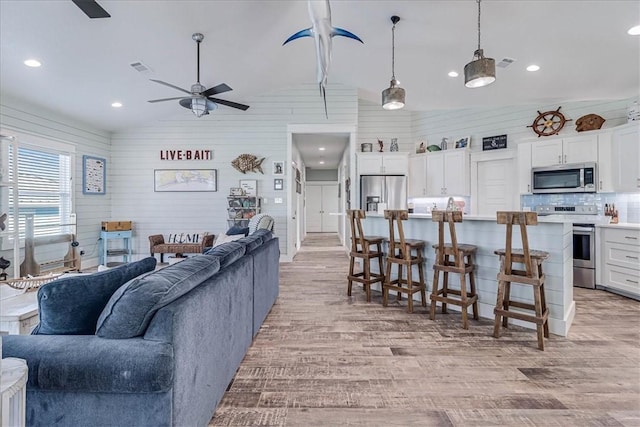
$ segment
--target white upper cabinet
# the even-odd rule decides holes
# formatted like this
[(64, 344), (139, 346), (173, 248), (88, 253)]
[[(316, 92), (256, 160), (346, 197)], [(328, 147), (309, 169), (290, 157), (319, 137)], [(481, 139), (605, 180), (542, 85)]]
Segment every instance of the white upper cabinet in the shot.
[(634, 123), (621, 129), (614, 130), (612, 134), (613, 154), (613, 164), (615, 180), (615, 190), (621, 192), (636, 192), (640, 190), (640, 123)]
[(532, 167), (550, 166), (560, 164), (564, 164), (590, 162), (596, 162), (598, 154), (598, 145), (597, 147), (598, 136), (593, 134), (570, 137), (549, 139), (541, 141), (536, 141), (532, 142)]
[(598, 135), (598, 153), (597, 174), (598, 178), (597, 187), (597, 192), (614, 192), (616, 183), (613, 164), (613, 157), (612, 136), (612, 132), (607, 132)]
[(427, 155), (423, 154), (413, 154), (409, 156), (409, 167), (408, 190), (408, 197), (419, 197), (427, 195), (426, 188), (426, 184), (427, 180), (426, 175), (426, 161)]
[(441, 196), (445, 195), (456, 196), (470, 195), (469, 175), (469, 152), (465, 149), (448, 150), (426, 154), (426, 196)]
[(382, 174), (391, 175), (406, 175), (408, 171), (408, 153), (393, 152), (395, 153), (357, 153), (357, 167), (358, 175), (378, 175)]
[(531, 194), (532, 191), (531, 186), (532, 151), (532, 143), (517, 143), (518, 184), (518, 190), (519, 194)]

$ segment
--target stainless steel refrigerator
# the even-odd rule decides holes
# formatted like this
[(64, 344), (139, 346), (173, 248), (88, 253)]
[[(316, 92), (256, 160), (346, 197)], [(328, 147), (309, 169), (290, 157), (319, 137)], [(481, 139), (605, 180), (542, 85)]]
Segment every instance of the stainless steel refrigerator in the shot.
[(382, 203), (386, 209), (407, 209), (407, 178), (403, 175), (362, 175), (360, 181), (361, 209), (371, 212), (376, 212)]

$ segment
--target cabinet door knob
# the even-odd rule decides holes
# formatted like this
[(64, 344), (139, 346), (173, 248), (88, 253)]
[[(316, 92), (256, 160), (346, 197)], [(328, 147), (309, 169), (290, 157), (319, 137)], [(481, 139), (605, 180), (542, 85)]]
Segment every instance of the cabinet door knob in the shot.
[(565, 153), (564, 158), (564, 163), (568, 162), (567, 161), (567, 157)]
[(562, 164), (560, 163), (562, 163), (561, 159), (561, 155), (559, 155), (558, 158), (558, 163)]

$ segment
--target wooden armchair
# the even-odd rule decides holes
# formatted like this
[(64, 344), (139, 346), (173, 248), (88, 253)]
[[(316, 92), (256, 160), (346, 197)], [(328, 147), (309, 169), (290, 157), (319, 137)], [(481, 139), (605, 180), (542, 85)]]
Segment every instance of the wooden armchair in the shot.
[(215, 239), (215, 235), (211, 234), (204, 235), (198, 243), (166, 243), (163, 235), (159, 234), (149, 236), (150, 248), (150, 255), (153, 256), (158, 252), (160, 255), (160, 262), (163, 263), (164, 261), (163, 257), (165, 253), (181, 254), (188, 253), (202, 253), (207, 247), (212, 247)]

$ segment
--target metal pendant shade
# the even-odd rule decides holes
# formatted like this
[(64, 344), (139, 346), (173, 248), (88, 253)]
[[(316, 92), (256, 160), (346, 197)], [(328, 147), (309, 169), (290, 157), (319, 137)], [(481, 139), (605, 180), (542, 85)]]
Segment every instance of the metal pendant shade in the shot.
[(405, 90), (399, 86), (399, 82), (395, 79), (395, 26), (400, 19), (398, 16), (392, 16), (391, 20), (393, 24), (392, 31), (392, 78), (390, 82), (390, 87), (386, 89), (382, 92), (382, 105), (385, 110), (395, 110), (403, 108), (405, 104)]
[(478, 6), (478, 47), (474, 54), (474, 60), (464, 66), (465, 86), (471, 88), (483, 87), (492, 83), (496, 80), (495, 73), (495, 60), (492, 58), (485, 58), (482, 50), (480, 46), (480, 37), (481, 33), (480, 28), (480, 15), (481, 17), (480, 4), (481, 0), (477, 0)]

